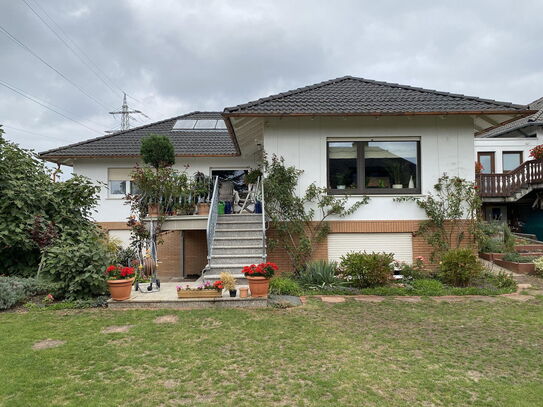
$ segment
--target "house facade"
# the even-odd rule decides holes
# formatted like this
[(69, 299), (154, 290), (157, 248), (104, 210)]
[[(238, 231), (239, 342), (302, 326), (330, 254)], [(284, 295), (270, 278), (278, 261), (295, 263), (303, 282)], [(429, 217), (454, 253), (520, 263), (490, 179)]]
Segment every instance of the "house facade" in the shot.
[(478, 133), (475, 139), (475, 160), (482, 168), (480, 174), (485, 218), (491, 220), (507, 222), (515, 231), (537, 235), (539, 239), (543, 239), (543, 206), (540, 202), (539, 197), (542, 191), (543, 180), (533, 168), (538, 166), (530, 156), (530, 150), (539, 145), (543, 144), (543, 97), (527, 105), (536, 113)]
[[(429, 256), (430, 250), (421, 237), (413, 236), (426, 215), (416, 204), (395, 202), (394, 198), (401, 196), (422, 196), (431, 192), (435, 183), (443, 174), (474, 180), (473, 154), (475, 133), (495, 125), (535, 113), (525, 106), (357, 78), (348, 76), (297, 89), (226, 109), (222, 112), (196, 112), (138, 128), (42, 153), (43, 159), (73, 166), (74, 172), (108, 185), (103, 189), (96, 219), (113, 235), (128, 240), (128, 229), (124, 226), (130, 210), (123, 202), (122, 196), (130, 191), (130, 170), (138, 161), (140, 137), (150, 134), (165, 134), (171, 139), (176, 151), (176, 167), (211, 175), (239, 173), (258, 166), (264, 154), (282, 156), (287, 164), (303, 170), (299, 186), (300, 194), (311, 183), (327, 188), (329, 194), (348, 195), (352, 204), (362, 196), (370, 196), (370, 201), (347, 218), (330, 219), (331, 235), (315, 249), (314, 257), (333, 260), (350, 251), (385, 251), (394, 253), (397, 260), (411, 262), (416, 255)], [(196, 274), (209, 262), (207, 251), (217, 245), (218, 264), (234, 269), (251, 257), (231, 251), (220, 252), (226, 248), (206, 241), (207, 216), (193, 215), (180, 219), (170, 219), (160, 255), (162, 276), (185, 277)], [(267, 258), (288, 270), (289, 264), (284, 252), (267, 250)], [(245, 229), (234, 229), (242, 232), (241, 238), (251, 239), (251, 232)], [(236, 239), (223, 236), (222, 245)], [(257, 220), (244, 222), (256, 226)]]

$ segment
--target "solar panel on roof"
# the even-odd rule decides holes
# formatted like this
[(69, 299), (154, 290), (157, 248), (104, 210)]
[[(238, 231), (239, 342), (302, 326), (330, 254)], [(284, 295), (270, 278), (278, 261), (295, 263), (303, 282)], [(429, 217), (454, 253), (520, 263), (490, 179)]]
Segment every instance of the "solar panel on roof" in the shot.
[(197, 120), (197, 122), (194, 128), (197, 129), (215, 129), (215, 128), (217, 121), (218, 120)]
[(188, 119), (190, 120), (184, 119), (179, 119), (181, 120), (177, 120), (173, 127), (173, 129), (178, 129), (176, 130), (185, 129), (193, 129), (196, 124), (199, 120)]

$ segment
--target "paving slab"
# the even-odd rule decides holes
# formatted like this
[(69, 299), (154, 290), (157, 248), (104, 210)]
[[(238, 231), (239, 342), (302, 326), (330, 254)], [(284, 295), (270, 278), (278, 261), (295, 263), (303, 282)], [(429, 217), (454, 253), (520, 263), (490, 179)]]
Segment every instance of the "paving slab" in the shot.
[(466, 296), (432, 296), (431, 299), (438, 302), (447, 302), (451, 303), (456, 302), (463, 302), (467, 300)]
[(174, 315), (163, 315), (165, 316), (160, 316), (156, 318), (155, 317), (154, 323), (159, 324), (174, 324), (178, 322), (178, 316)]
[(381, 302), (385, 300), (385, 297), (381, 296), (371, 295), (358, 295), (353, 297), (356, 301), (365, 302)]
[(516, 301), (525, 302), (530, 300), (535, 299), (535, 297), (531, 295), (524, 295), (516, 293), (512, 293), (514, 294), (503, 294), (502, 297), (508, 298)]
[(346, 301), (344, 297), (338, 296), (321, 296), (321, 301), (327, 303), (343, 303)]
[(399, 301), (411, 303), (418, 303), (422, 301), (422, 300), (420, 296), (395, 296), (394, 299)]
[(517, 284), (517, 288), (519, 291), (531, 288), (533, 286), (530, 284)]

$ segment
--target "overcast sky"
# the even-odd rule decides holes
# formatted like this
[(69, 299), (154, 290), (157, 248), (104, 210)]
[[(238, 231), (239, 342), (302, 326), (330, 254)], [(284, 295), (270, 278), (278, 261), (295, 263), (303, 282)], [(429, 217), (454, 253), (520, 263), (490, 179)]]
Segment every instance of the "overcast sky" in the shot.
[[(468, 2), (408, 1), (297, 1), (274, 1), (60, 0), (0, 0), (0, 124), (4, 125), (6, 137), (25, 147), (41, 151), (98, 136), (121, 125), (106, 112), (120, 109), (123, 89), (130, 95), (129, 105), (146, 113), (151, 119), (140, 116), (134, 126), (197, 110), (217, 110), (271, 94), (345, 75), (357, 76), (524, 104), (543, 96), (543, 53), (541, 48), (543, 1), (472, 1)], [(78, 122), (71, 121), (8, 89), (7, 84)], [(5, 30), (59, 72), (52, 70), (7, 35)], [(80, 56), (84, 63), (42, 22), (32, 9)]]

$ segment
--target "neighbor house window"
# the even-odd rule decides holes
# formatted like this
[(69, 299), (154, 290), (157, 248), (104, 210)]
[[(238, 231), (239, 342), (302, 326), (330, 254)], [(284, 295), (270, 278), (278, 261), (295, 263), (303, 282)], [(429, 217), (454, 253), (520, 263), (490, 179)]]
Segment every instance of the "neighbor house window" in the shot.
[(508, 172), (513, 170), (517, 168), (523, 161), (523, 155), (522, 151), (512, 151), (508, 152), (503, 152), (502, 159), (503, 172)]
[(132, 183), (131, 178), (132, 168), (109, 168), (108, 171), (108, 176), (109, 198), (123, 198), (127, 194), (134, 194), (138, 193), (136, 186)]
[(477, 153), (478, 159), (478, 161), (481, 166), (481, 173), (483, 174), (487, 174), (494, 173), (495, 171), (495, 153), (493, 152), (479, 152)]
[(335, 193), (357, 193), (374, 194), (407, 193), (420, 193), (420, 142), (416, 140), (395, 141), (328, 141), (328, 186)]

